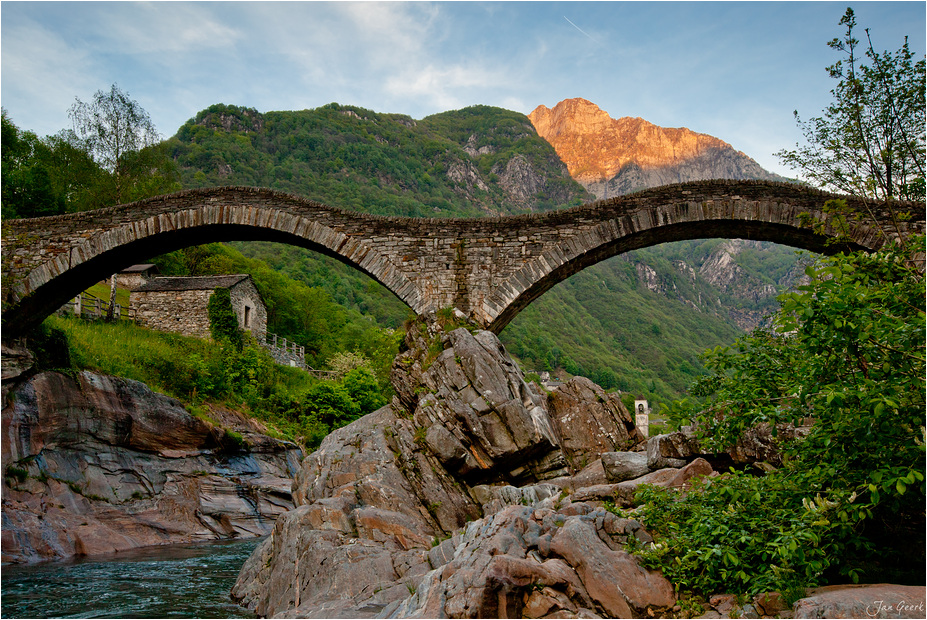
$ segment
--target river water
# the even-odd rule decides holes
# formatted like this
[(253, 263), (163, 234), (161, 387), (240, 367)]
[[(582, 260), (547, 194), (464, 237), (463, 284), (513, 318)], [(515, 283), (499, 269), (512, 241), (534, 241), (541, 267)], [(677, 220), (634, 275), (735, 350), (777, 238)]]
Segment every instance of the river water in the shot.
[(0, 614), (4, 618), (252, 618), (256, 616), (231, 601), (229, 593), (245, 560), (258, 543), (258, 538), (241, 541), (151, 547), (89, 559), (24, 566), (4, 565), (0, 571)]

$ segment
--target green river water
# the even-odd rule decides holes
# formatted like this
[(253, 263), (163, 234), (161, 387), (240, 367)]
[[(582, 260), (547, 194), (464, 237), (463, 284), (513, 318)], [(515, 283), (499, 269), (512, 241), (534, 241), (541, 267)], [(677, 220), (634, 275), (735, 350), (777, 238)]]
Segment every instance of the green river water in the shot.
[(256, 616), (231, 601), (229, 592), (244, 562), (259, 541), (252, 540), (153, 547), (88, 559), (24, 566), (4, 565), (0, 570), (0, 615), (5, 618), (252, 618)]

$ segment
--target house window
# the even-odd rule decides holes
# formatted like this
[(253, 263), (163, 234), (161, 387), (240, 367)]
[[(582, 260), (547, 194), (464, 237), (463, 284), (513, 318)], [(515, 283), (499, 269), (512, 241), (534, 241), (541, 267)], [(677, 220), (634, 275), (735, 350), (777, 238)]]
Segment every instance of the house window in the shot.
[(251, 307), (247, 305), (244, 305), (244, 319), (243, 323), (245, 328), (250, 328), (251, 312)]

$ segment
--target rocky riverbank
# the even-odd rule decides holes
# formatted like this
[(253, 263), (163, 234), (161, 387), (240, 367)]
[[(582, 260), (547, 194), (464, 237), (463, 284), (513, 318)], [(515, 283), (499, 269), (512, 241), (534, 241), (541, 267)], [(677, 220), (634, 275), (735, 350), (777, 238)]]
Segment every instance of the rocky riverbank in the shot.
[(176, 400), (154, 392), (142, 383), (84, 371), (70, 375), (53, 372), (30, 373), (29, 353), (4, 348), (2, 455), (4, 470), (2, 505), (2, 562), (29, 562), (103, 553), (150, 545), (267, 535), (279, 515), (293, 507), (291, 488), (302, 454), (296, 445), (268, 437), (258, 423), (230, 410), (212, 407), (203, 410), (210, 421), (193, 416)]
[[(586, 617), (666, 614), (676, 605), (672, 585), (659, 574), (642, 568), (625, 548), (629, 539), (651, 541), (639, 522), (603, 510), (602, 499), (616, 500), (615, 484), (631, 493), (636, 482), (624, 479), (631, 472), (650, 472), (644, 439), (619, 399), (583, 378), (574, 379), (551, 397), (526, 382), (493, 333), (460, 328), (446, 333), (420, 323), (409, 332), (406, 351), (394, 362), (393, 381), (397, 396), (390, 405), (332, 433), (303, 463), (294, 488), (295, 509), (283, 515), (245, 565), (232, 595), (262, 616), (301, 617)], [(710, 473), (709, 463), (699, 459), (687, 468), (652, 472), (645, 481), (681, 485), (691, 476)]]
[[(726, 455), (702, 454), (694, 436), (684, 431), (643, 439), (618, 397), (579, 377), (549, 395), (526, 381), (493, 333), (461, 328), (446, 333), (434, 324), (417, 324), (406, 337), (407, 350), (394, 361), (393, 382), (397, 395), (390, 405), (332, 433), (302, 464), (294, 488), (295, 509), (281, 515), (271, 533), (247, 560), (231, 595), (260, 616), (338, 618), (522, 617), (527, 618), (688, 617), (664, 576), (640, 566), (630, 549), (654, 540), (633, 514), (633, 496), (642, 483), (684, 488), (696, 477), (717, 475), (712, 467), (757, 462), (772, 468), (778, 457), (769, 429), (757, 428)], [(815, 589), (789, 609), (775, 592), (746, 602), (724, 594), (705, 602), (704, 617), (850, 617), (870, 595), (885, 595), (880, 613), (917, 614), (916, 605), (924, 600), (924, 587), (874, 586)], [(780, 437), (801, 433), (803, 429), (777, 429)], [(608, 509), (612, 504), (630, 509), (621, 516)]]
[[(550, 394), (527, 382), (494, 334), (464, 327), (445, 331), (433, 322), (411, 326), (404, 351), (394, 360), (392, 381), (397, 395), (390, 404), (328, 435), (318, 450), (301, 461), (294, 446), (264, 436), (255, 422), (213, 407), (208, 412), (216, 424), (189, 415), (175, 400), (153, 393), (140, 383), (89, 373), (18, 373), (5, 351), (3, 428), (3, 561), (23, 561), (111, 551), (144, 545), (270, 533), (244, 564), (232, 592), (233, 598), (259, 615), (270, 617), (523, 617), (527, 618), (686, 617), (692, 614), (662, 574), (640, 566), (631, 550), (654, 540), (634, 514), (634, 492), (642, 483), (685, 489), (692, 480), (733, 464), (780, 465), (770, 429), (755, 428), (725, 455), (703, 454), (693, 434), (683, 431), (644, 439), (617, 396), (578, 376)], [(775, 592), (747, 601), (719, 594), (705, 602), (701, 617), (884, 617), (923, 617), (924, 587), (885, 585), (818, 588), (789, 608)], [(779, 428), (777, 438), (796, 436), (803, 429)]]

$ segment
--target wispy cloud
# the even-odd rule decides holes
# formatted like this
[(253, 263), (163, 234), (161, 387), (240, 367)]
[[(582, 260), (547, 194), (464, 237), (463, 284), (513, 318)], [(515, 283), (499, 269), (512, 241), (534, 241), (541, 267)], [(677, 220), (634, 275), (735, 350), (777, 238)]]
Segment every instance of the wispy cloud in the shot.
[[(0, 54), (2, 58), (2, 88), (4, 105), (9, 101), (30, 101), (28, 108), (18, 107), (11, 111), (14, 122), (21, 122), (16, 116), (17, 112), (28, 112), (30, 119), (45, 117), (61, 119), (56, 124), (36, 128), (25, 124), (24, 129), (36, 129), (40, 134), (50, 134), (66, 127), (66, 111), (78, 93), (97, 88), (97, 81), (99, 65), (88, 51), (70, 45), (50, 30), (31, 21), (14, 30), (4, 30), (0, 45)], [(53, 74), (56, 79), (49, 79)]]
[[(831, 86), (822, 69), (837, 60), (825, 41), (839, 33), (840, 8), (830, 3), (714, 3), (586, 2), (582, 3), (278, 2), (4, 2), (2, 8), (2, 103), (20, 127), (45, 135), (68, 126), (67, 111), (75, 96), (84, 99), (116, 82), (144, 106), (163, 133), (170, 134), (200, 110), (214, 103), (249, 105), (264, 111), (311, 108), (333, 101), (419, 117), (476, 103), (501, 106), (528, 113), (539, 104), (552, 106), (566, 97), (584, 96), (615, 116), (640, 116), (663, 126), (683, 126), (719, 136), (768, 166), (776, 149), (794, 145), (793, 108), (815, 115), (827, 105)], [(855, 7), (859, 23), (872, 27), (880, 45), (890, 49), (911, 34), (911, 48), (920, 55), (925, 47), (923, 6), (909, 2), (863, 3)]]
[(575, 23), (565, 16), (562, 17), (579, 32), (591, 40), (595, 41), (591, 35), (590, 35), (578, 26)]

